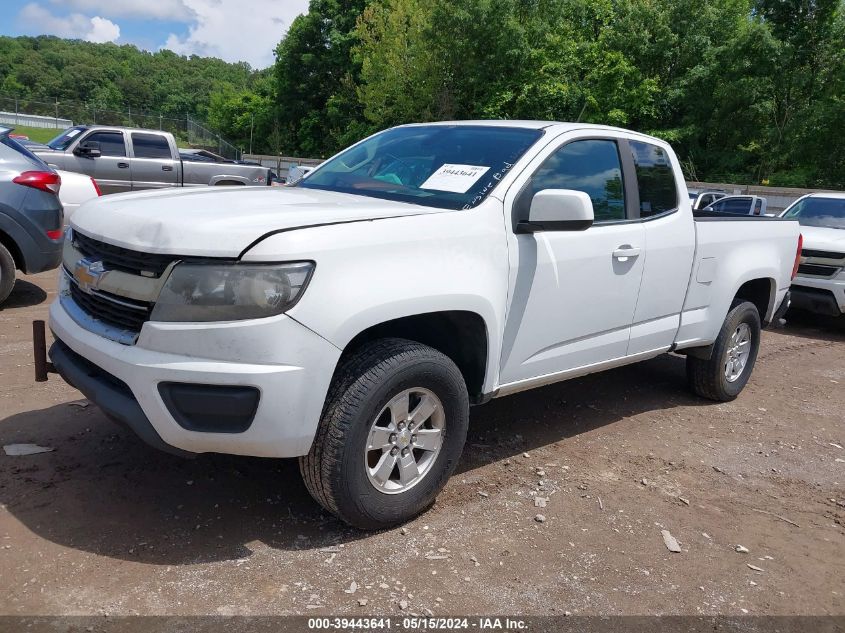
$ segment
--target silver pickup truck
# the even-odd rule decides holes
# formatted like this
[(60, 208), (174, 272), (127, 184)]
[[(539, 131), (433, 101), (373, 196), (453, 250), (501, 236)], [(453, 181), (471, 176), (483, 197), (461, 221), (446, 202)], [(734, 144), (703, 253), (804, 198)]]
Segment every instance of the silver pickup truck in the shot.
[(76, 126), (66, 130), (47, 144), (45, 149), (35, 149), (34, 153), (55, 168), (86, 174), (95, 179), (104, 194), (158, 188), (221, 185), (241, 185), (264, 186), (271, 184), (272, 176), (270, 169), (256, 165), (191, 161), (182, 159), (173, 134), (161, 131), (108, 126)]

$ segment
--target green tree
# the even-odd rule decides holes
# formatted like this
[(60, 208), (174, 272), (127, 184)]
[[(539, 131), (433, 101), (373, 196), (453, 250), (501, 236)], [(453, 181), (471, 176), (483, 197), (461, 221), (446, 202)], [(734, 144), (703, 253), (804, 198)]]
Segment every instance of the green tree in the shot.
[(355, 24), (366, 4), (366, 0), (312, 0), (308, 12), (294, 20), (287, 34), (276, 49), (277, 60), (274, 67), (277, 95), (277, 116), (287, 139), (286, 146), (289, 150), (315, 156), (326, 155), (349, 140), (347, 133), (350, 123), (362, 117), (356, 89), (360, 69), (352, 56), (352, 49), (356, 41)]

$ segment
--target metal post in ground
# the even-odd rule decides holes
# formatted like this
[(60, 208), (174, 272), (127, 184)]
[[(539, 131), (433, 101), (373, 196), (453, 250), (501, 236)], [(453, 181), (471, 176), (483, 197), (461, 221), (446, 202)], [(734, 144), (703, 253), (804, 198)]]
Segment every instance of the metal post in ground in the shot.
[(252, 155), (253, 151), (253, 140), (254, 118), (254, 113), (252, 113), (251, 116), (250, 140), (249, 145), (249, 154)]

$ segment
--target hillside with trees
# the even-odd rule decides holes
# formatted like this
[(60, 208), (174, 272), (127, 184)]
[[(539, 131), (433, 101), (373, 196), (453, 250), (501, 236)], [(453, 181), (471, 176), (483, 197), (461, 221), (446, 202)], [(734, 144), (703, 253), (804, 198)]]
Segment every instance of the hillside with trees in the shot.
[(845, 13), (842, 0), (366, 0), (312, 0), (310, 13), (297, 19), (276, 52), (277, 115), (289, 152), (324, 156), (368, 132), (403, 122), (471, 118), (532, 118), (614, 124), (652, 133), (674, 143), (690, 178), (779, 185), (845, 187), (845, 143), (841, 143), (845, 120)]
[(261, 71), (215, 59), (180, 56), (168, 51), (149, 53), (127, 45), (97, 44), (46, 37), (0, 38), (0, 95), (46, 99), (74, 99), (102, 108), (155, 110), (166, 116), (198, 115), (244, 149), (252, 136), (255, 151), (324, 157), (372, 132), (403, 122), (477, 118), (530, 118), (614, 124), (653, 134), (674, 143), (690, 179), (845, 189), (845, 0), (311, 0), (309, 12), (297, 18), (276, 49), (276, 65)]
[(67, 40), (49, 36), (33, 37), (0, 37), (0, 92), (3, 96), (51, 102), (55, 100), (84, 102), (103, 110), (124, 110), (128, 108), (158, 112), (171, 118), (189, 114), (206, 117), (212, 94), (228, 89), (239, 90), (253, 86), (259, 75), (245, 63), (231, 64), (215, 58), (184, 57), (166, 50), (153, 53), (140, 50), (132, 45), (97, 44), (76, 40)]

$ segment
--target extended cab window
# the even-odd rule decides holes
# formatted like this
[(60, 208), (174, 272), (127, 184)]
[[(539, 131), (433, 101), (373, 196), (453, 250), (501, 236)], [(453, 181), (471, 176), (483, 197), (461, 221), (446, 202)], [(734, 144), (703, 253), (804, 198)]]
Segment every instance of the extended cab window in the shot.
[(100, 146), (101, 156), (122, 157), (126, 157), (126, 149), (123, 134), (119, 132), (94, 132), (84, 139), (84, 141), (91, 142), (97, 142)]
[(640, 217), (645, 218), (678, 209), (678, 195), (674, 173), (666, 151), (660, 147), (649, 143), (637, 141), (628, 141), (632, 150), (635, 166), (639, 189), (640, 207)]
[(586, 192), (592, 200), (596, 222), (617, 221), (626, 219), (624, 190), (621, 163), (617, 144), (614, 140), (590, 139), (570, 142), (553, 153), (537, 170), (520, 194), (517, 206), (523, 217), (527, 217), (527, 211), (535, 194), (546, 189), (566, 189)]
[(167, 139), (163, 136), (155, 134), (134, 133), (131, 135), (132, 139), (134, 158), (168, 159), (172, 158), (171, 150)]

